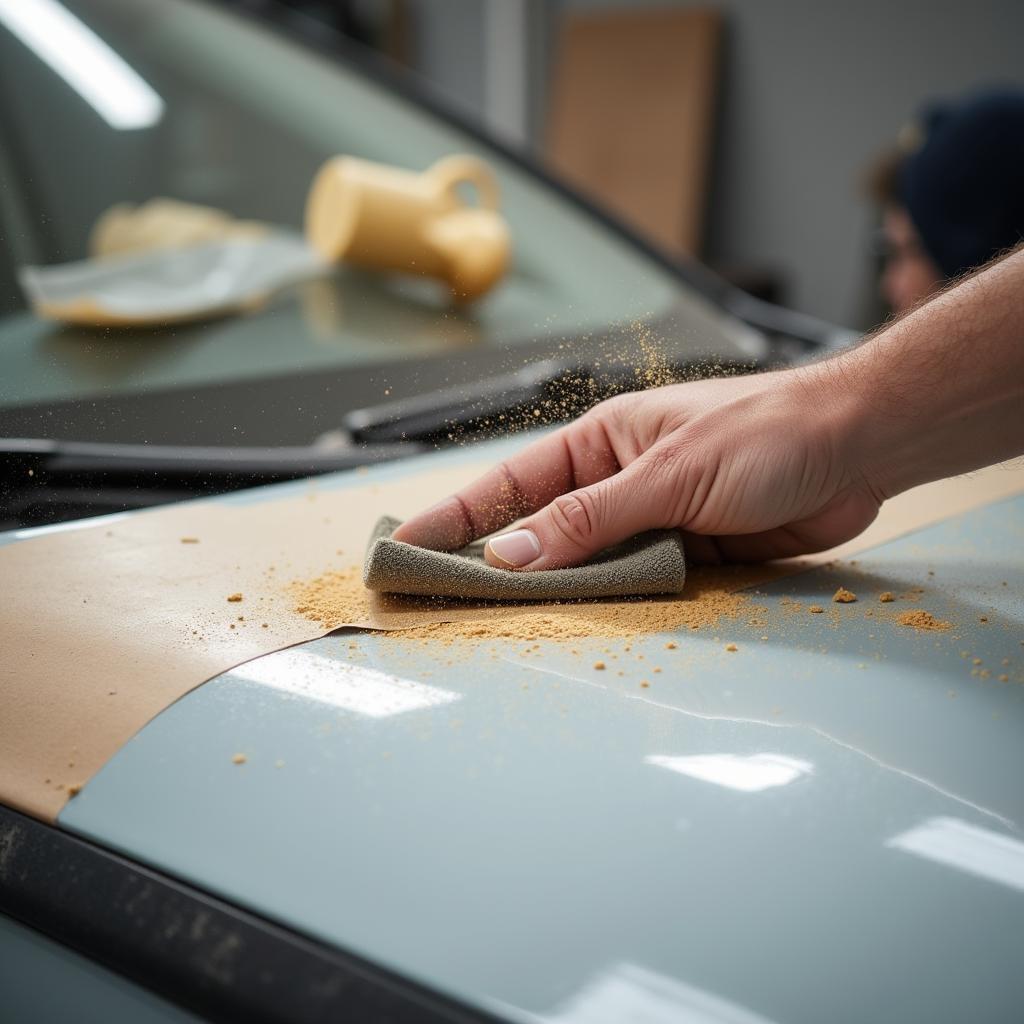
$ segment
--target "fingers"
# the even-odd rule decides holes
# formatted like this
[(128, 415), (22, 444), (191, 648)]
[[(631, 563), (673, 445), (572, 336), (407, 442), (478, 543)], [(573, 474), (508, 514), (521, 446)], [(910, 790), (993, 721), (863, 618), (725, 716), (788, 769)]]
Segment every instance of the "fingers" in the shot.
[(668, 513), (665, 499), (669, 482), (654, 482), (643, 457), (620, 472), (591, 485), (556, 497), (540, 511), (523, 522), (515, 531), (492, 538), (485, 547), (485, 558), (491, 564), (503, 568), (530, 571), (561, 568), (581, 564), (608, 547), (646, 530), (665, 525)]
[(604, 432), (592, 417), (584, 417), (574, 423), (533, 443), (460, 491), (405, 522), (393, 535), (396, 540), (436, 550), (455, 550), (549, 504), (556, 498), (577, 487), (589, 485), (618, 471), (619, 463)]

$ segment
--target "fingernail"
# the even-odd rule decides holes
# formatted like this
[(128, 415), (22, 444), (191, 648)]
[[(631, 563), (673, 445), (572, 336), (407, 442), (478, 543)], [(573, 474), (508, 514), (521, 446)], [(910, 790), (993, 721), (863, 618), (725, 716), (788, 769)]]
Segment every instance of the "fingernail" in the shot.
[(529, 564), (541, 555), (541, 546), (536, 536), (532, 531), (523, 529), (512, 532), (490, 539), (487, 546), (496, 557), (510, 566), (519, 567)]

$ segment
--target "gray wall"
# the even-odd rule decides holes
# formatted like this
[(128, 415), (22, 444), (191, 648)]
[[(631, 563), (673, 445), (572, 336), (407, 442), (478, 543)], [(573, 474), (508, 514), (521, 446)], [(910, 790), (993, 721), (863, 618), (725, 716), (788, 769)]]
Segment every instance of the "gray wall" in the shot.
[[(854, 4), (829, 0), (707, 0), (724, 11), (728, 22), (714, 191), (708, 215), (709, 262), (778, 269), (785, 277), (790, 305), (852, 326), (867, 326), (876, 308), (869, 250), (872, 215), (857, 186), (863, 164), (888, 143), (925, 98), (956, 93), (979, 83), (1024, 81), (1024, 5), (1014, 0), (860, 0)], [(418, 0), (412, 5), (423, 33), (418, 54), (420, 69), (462, 105), (484, 116), (484, 64), (481, 5), (470, 0)], [(543, 89), (559, 11), (650, 5), (609, 0), (524, 0), (543, 24), (530, 40), (532, 107), (543, 111)]]
[(887, 145), (925, 98), (958, 93), (979, 83), (1014, 80), (1024, 83), (1024, 4), (1010, 0), (975, 0), (971, 3), (919, 0), (861, 0), (857, 3), (814, 2), (810, 0), (724, 0), (730, 23), (714, 201), (710, 211), (709, 258), (721, 261), (779, 265), (791, 280), (790, 301), (796, 307), (852, 326), (864, 326), (874, 287), (869, 257), (871, 210), (859, 192), (859, 177), (866, 161)]

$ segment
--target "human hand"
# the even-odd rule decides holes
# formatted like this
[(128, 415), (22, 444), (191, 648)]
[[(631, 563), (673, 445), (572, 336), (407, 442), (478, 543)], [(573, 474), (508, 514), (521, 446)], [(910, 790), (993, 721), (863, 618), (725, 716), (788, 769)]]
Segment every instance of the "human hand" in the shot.
[(397, 540), (437, 550), (454, 550), (526, 516), (515, 531), (491, 538), (484, 551), (491, 565), (520, 570), (554, 569), (582, 563), (600, 551), (647, 529), (676, 528), (686, 533), (688, 556), (700, 562), (768, 560), (826, 549), (857, 535), (876, 517), (881, 498), (859, 470), (842, 431), (842, 400), (830, 391), (829, 379), (810, 369), (681, 384), (619, 396), (602, 403), (576, 421), (535, 442), (464, 489), (404, 523), (394, 535)]

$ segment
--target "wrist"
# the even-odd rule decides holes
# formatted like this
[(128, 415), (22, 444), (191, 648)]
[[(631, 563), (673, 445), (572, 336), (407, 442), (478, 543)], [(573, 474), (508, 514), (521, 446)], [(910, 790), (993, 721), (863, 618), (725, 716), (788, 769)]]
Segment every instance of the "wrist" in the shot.
[(905, 431), (909, 424), (886, 414), (881, 396), (873, 383), (876, 358), (869, 342), (822, 361), (789, 371), (793, 376), (793, 386), (801, 392), (795, 399), (803, 409), (819, 411), (810, 414), (834, 465), (840, 470), (848, 483), (872, 495), (879, 504), (912, 485), (904, 482), (900, 469)]

